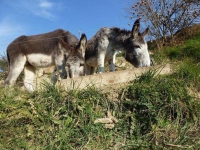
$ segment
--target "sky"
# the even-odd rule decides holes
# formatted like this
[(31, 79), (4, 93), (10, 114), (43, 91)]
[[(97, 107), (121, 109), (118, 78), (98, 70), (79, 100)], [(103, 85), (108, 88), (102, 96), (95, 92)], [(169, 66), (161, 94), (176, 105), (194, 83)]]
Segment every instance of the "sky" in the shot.
[(129, 15), (127, 9), (129, 7), (127, 4), (127, 0), (0, 0), (0, 56), (5, 56), (7, 47), (13, 40), (22, 35), (33, 35), (45, 33), (53, 31), (60, 28), (66, 30), (67, 30), (73, 34), (78, 38), (80, 38), (79, 31), (86, 34), (88, 40), (95, 35), (98, 30), (103, 27), (118, 27), (124, 29), (131, 30), (133, 22), (134, 21), (125, 16)]

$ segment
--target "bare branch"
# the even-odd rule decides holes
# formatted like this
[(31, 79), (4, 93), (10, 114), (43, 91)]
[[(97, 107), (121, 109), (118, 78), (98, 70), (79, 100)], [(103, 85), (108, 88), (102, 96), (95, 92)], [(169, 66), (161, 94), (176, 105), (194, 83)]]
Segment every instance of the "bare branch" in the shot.
[(156, 39), (158, 39), (162, 42), (159, 44), (164, 44), (164, 40), (166, 37), (170, 38), (170, 42), (174, 40), (174, 34), (181, 29), (186, 28), (190, 26), (195, 22), (200, 22), (200, 10), (199, 8), (200, 4), (199, 0), (173, 0), (175, 1), (167, 0), (133, 0), (132, 2), (133, 4), (131, 10), (131, 18), (141, 18), (146, 21), (146, 25), (150, 27), (151, 31), (151, 35)]

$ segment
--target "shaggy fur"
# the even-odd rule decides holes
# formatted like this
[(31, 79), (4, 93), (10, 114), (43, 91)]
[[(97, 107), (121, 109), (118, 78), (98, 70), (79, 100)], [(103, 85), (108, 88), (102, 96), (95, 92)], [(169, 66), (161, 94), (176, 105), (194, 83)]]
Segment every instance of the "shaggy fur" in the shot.
[(25, 79), (24, 77), (24, 84), (28, 91), (34, 91), (34, 81), (35, 73), (37, 68), (47, 67), (55, 65), (58, 72), (63, 79), (67, 78), (67, 73), (65, 68), (66, 64), (74, 69), (69, 69), (71, 75), (75, 71), (77, 76), (78, 72), (83, 72), (83, 66), (81, 71), (77, 66), (81, 67), (84, 63), (84, 58), (87, 40), (85, 34), (83, 34), (80, 41), (72, 34), (68, 31), (66, 31), (59, 29), (52, 32), (37, 35), (29, 36), (21, 36), (16, 39), (9, 45), (7, 49), (7, 53), (9, 64), (9, 73), (4, 85), (12, 85), (16, 80), (19, 75), (24, 68)]
[(88, 43), (85, 56), (85, 64), (86, 62), (85, 68), (86, 74), (94, 74), (95, 68), (96, 67), (98, 67), (98, 72), (100, 73), (104, 72), (104, 63), (107, 62), (109, 63), (109, 70), (111, 71), (115, 71), (115, 59), (116, 51), (125, 51), (125, 56), (126, 60), (136, 67), (141, 67), (150, 66), (150, 59), (148, 51), (147, 44), (144, 38), (147, 34), (149, 30), (148, 28), (142, 33), (139, 32), (140, 27), (140, 23), (138, 18), (134, 24), (131, 32), (123, 29), (123, 30), (119, 28), (101, 28), (88, 42)]

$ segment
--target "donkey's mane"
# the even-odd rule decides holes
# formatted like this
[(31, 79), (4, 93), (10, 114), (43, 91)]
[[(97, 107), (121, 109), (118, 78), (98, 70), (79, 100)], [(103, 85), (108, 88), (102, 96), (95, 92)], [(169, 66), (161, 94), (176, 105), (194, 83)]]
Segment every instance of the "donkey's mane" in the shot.
[(125, 29), (121, 29), (116, 27), (112, 28), (111, 29), (111, 33), (109, 35), (110, 40), (115, 41), (115, 44), (119, 45), (117, 44), (122, 44), (124, 46), (128, 45), (127, 44), (126, 42), (128, 41), (126, 41), (129, 37), (130, 39), (131, 33), (131, 31)]
[(130, 30), (122, 29), (121, 29), (117, 27), (114, 27), (110, 29), (114, 30), (112, 31), (118, 34), (122, 34), (127, 35), (131, 33), (131, 31)]

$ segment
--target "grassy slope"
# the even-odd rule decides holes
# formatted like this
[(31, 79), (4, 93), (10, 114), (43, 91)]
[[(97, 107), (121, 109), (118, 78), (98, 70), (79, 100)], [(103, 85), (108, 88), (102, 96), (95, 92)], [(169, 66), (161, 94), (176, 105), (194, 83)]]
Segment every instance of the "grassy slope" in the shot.
[[(174, 47), (167, 47), (163, 50), (154, 54), (154, 59), (160, 63), (165, 60), (175, 63), (172, 75), (160, 76), (155, 76), (155, 69), (144, 74), (136, 80), (129, 84), (124, 88), (116, 89), (117, 96), (110, 90), (103, 92), (99, 89), (91, 88), (81, 91), (75, 90), (67, 92), (59, 88), (56, 88), (48, 84), (44, 84), (46, 90), (32, 93), (27, 93), (16, 87), (12, 89), (8, 88), (0, 87), (0, 149), (95, 149), (200, 149), (200, 99), (199, 95), (200, 87), (200, 71), (199, 66), (200, 52), (200, 36), (188, 40), (182, 44)], [(104, 124), (94, 124), (94, 121), (99, 118), (105, 117), (108, 111), (119, 120), (113, 129), (104, 128)]]

